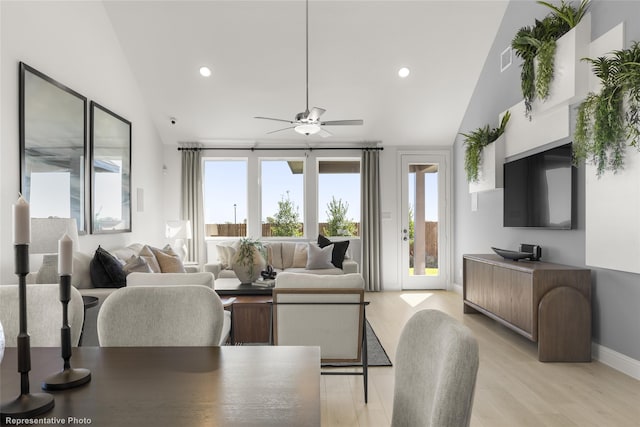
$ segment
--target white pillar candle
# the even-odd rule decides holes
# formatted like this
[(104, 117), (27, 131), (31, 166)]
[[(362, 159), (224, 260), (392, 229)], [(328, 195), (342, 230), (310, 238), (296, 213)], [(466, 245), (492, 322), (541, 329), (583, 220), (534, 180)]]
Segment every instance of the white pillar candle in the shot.
[(67, 275), (72, 275), (73, 255), (73, 240), (65, 233), (62, 237), (58, 242), (58, 271), (60, 276)]
[(13, 207), (13, 241), (14, 245), (25, 244), (29, 244), (31, 236), (30, 227), (30, 207), (26, 200), (21, 195)]

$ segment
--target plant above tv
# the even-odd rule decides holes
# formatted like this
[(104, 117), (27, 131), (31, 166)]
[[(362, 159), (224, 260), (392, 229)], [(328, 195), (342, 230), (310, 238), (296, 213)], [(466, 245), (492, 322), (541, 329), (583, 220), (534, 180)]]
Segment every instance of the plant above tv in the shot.
[[(565, 0), (561, 0), (561, 5), (555, 6), (544, 1), (536, 2), (552, 10), (543, 20), (535, 20), (535, 25), (522, 27), (516, 34), (512, 41), (512, 48), (518, 56), (523, 59), (521, 74), (521, 87), (525, 103), (525, 113), (526, 117), (531, 117), (532, 103), (536, 97), (543, 100), (548, 97), (550, 85), (554, 75), (554, 62), (557, 40), (577, 25), (585, 15), (591, 0), (582, 0), (578, 6), (574, 7), (572, 3), (566, 3)], [(537, 63), (537, 73), (535, 69), (534, 63)]]
[(464, 143), (466, 147), (465, 156), (465, 163), (464, 165), (468, 182), (478, 182), (479, 166), (481, 162), (481, 157), (483, 148), (498, 139), (504, 132), (510, 117), (510, 113), (508, 110), (503, 116), (499, 127), (491, 129), (489, 125), (479, 128), (469, 133), (460, 133), (465, 139)]
[(574, 161), (577, 162), (588, 159), (596, 166), (596, 173), (599, 178), (607, 169), (616, 172), (624, 167), (624, 156), (627, 144), (640, 150), (640, 42), (634, 41), (630, 48), (614, 51), (610, 57), (583, 58), (591, 63), (593, 72), (601, 80), (601, 90), (597, 93), (589, 93), (578, 109), (574, 139)]

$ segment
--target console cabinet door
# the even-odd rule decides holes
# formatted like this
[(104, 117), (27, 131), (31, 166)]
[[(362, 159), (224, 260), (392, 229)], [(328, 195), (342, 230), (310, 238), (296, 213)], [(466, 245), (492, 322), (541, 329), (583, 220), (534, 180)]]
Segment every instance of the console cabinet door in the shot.
[(533, 281), (532, 274), (513, 270), (510, 270), (509, 284), (510, 288), (511, 298), (510, 317), (509, 321), (514, 325), (530, 334), (532, 333), (533, 311), (533, 291), (532, 287)]
[(483, 307), (487, 306), (488, 301), (492, 299), (493, 289), (493, 268), (491, 265), (470, 260), (465, 260), (465, 283), (466, 299), (471, 302)]

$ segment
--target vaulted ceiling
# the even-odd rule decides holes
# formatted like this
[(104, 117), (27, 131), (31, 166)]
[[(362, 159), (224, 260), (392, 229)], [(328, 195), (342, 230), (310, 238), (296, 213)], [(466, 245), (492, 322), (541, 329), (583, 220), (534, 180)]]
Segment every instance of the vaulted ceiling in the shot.
[[(275, 1), (127, 1), (105, 0), (104, 5), (164, 144), (174, 145), (183, 142), (232, 145), (237, 144), (307, 142), (311, 145), (329, 142), (333, 144), (380, 141), (385, 145), (449, 145), (453, 142), (507, 5), (507, 1), (463, 0), (431, 1), (341, 1), (311, 0), (309, 6), (309, 105), (327, 109), (322, 120), (364, 119), (364, 125), (326, 127), (334, 136), (327, 138), (300, 135), (291, 130), (270, 134), (266, 133), (286, 126), (286, 123), (258, 120), (253, 116), (265, 116), (293, 120), (296, 114), (305, 110), (305, 2), (301, 0)], [(202, 77), (197, 70), (206, 65), (213, 71), (210, 77)], [(403, 79), (397, 75), (400, 67), (408, 67), (412, 73)]]

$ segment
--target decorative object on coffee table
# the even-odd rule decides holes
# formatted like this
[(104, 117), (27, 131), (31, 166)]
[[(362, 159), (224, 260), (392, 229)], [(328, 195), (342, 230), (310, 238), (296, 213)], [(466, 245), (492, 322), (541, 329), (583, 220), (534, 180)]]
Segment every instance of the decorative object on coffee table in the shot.
[(261, 271), (265, 269), (266, 263), (263, 253), (264, 249), (262, 242), (249, 238), (241, 238), (239, 246), (232, 260), (232, 268), (236, 275), (242, 284), (249, 284), (256, 281), (260, 277)]
[(51, 375), (44, 380), (41, 387), (46, 390), (63, 390), (76, 387), (85, 384), (91, 380), (91, 373), (88, 369), (80, 368), (71, 368), (70, 363), (70, 359), (72, 355), (71, 342), (71, 331), (68, 320), (68, 304), (71, 299), (71, 281), (73, 253), (73, 240), (66, 234), (59, 240), (58, 261), (58, 266), (60, 290), (60, 299), (63, 309), (62, 313), (61, 344), (61, 355), (64, 361), (63, 370)]

